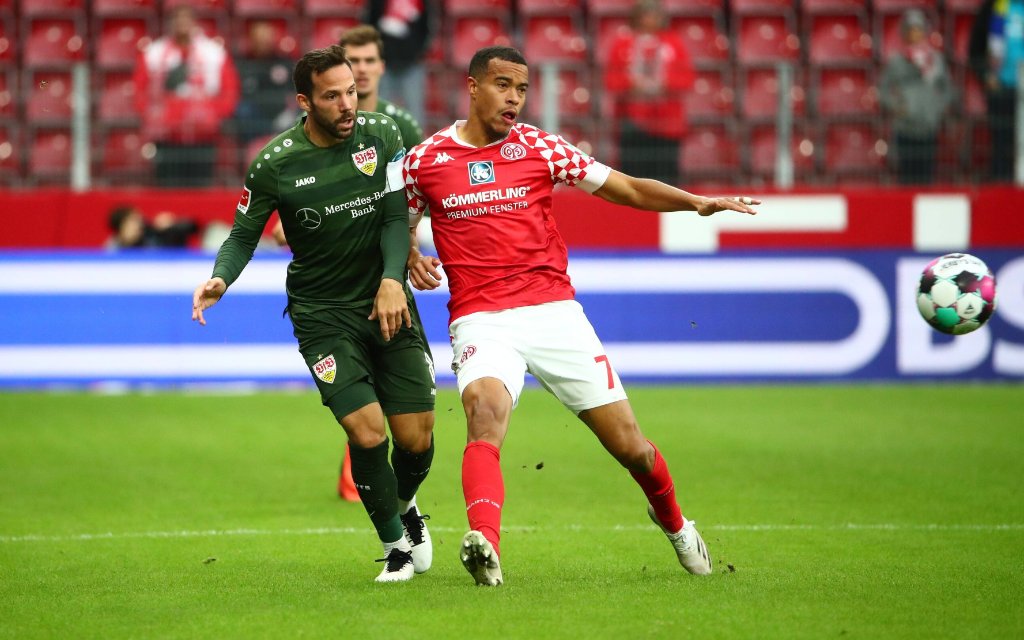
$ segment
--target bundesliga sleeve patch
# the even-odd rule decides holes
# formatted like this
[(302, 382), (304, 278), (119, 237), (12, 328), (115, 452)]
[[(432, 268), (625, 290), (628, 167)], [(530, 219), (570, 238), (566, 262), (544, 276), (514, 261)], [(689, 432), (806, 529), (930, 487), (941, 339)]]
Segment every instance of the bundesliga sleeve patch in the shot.
[(251, 190), (247, 187), (243, 185), (243, 190), (238, 203), (237, 208), (238, 212), (242, 213), (244, 216), (247, 212), (251, 197)]

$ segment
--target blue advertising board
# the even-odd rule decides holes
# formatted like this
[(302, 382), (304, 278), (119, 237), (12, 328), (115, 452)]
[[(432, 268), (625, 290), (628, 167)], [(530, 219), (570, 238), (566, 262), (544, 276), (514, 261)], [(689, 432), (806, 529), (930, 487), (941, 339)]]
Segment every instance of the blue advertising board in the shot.
[[(976, 332), (955, 338), (936, 333), (918, 316), (914, 293), (922, 267), (935, 256), (887, 251), (825, 253), (738, 253), (679, 257), (655, 254), (573, 255), (570, 270), (577, 293), (621, 378), (631, 382), (990, 380), (1024, 380), (1024, 256), (1015, 251), (986, 251), (981, 255), (998, 279), (998, 308), (990, 323)], [(186, 385), (196, 383), (311, 383), (283, 312), (286, 259), (278, 255), (258, 255), (219, 304), (207, 312), (207, 327), (190, 321), (192, 289), (209, 275), (213, 256), (195, 253), (11, 253), (0, 254), (0, 386), (21, 387), (123, 383), (129, 385)], [(447, 333), (446, 289), (416, 295), (428, 334), (440, 384), (453, 382)]]

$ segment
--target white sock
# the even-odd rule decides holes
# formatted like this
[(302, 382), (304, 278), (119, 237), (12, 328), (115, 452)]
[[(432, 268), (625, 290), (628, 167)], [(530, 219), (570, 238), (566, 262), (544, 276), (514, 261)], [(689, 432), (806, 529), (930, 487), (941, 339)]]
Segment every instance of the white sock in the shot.
[(416, 497), (415, 496), (409, 501), (405, 501), (398, 498), (398, 510), (400, 515), (403, 515), (408, 512), (410, 508), (416, 506)]
[(396, 548), (402, 551), (411, 552), (411, 547), (404, 535), (396, 541), (392, 542), (382, 542), (385, 558), (389, 554), (391, 550)]

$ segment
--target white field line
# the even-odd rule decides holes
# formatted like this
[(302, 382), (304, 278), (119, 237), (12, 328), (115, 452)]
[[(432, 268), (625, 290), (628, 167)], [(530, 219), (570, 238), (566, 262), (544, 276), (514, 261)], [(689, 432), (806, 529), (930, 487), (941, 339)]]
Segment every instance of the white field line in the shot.
[[(308, 536), (354, 534), (369, 534), (372, 530), (368, 525), (364, 527), (335, 527), (288, 529), (252, 529), (248, 528), (228, 529), (90, 533), (59, 535), (33, 534), (5, 536), (0, 534), (0, 543), (35, 542), (62, 542), (139, 539), (169, 539), (242, 536)], [(717, 531), (750, 532), (824, 531), (872, 531), (993, 532), (1024, 531), (1024, 523), (968, 524), (944, 524), (848, 523), (831, 525), (801, 524), (779, 524), (713, 525), (702, 527), (706, 533)], [(545, 532), (562, 531), (588, 533), (650, 530), (653, 525), (641, 524), (598, 527), (579, 525), (551, 526), (512, 526), (501, 527), (504, 532)], [(431, 526), (430, 531), (446, 533), (464, 533), (465, 528)]]

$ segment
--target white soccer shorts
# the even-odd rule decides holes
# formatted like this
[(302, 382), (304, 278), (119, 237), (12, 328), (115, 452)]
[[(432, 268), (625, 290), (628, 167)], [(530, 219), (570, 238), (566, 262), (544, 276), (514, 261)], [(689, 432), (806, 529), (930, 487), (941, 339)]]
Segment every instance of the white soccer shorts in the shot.
[(461, 395), (469, 384), (484, 377), (494, 377), (504, 384), (516, 405), (523, 389), (527, 371), (531, 374), (569, 409), (576, 413), (627, 398), (618, 375), (580, 304), (573, 299), (494, 312), (477, 312), (459, 318), (449, 326), (453, 349), (453, 366)]

